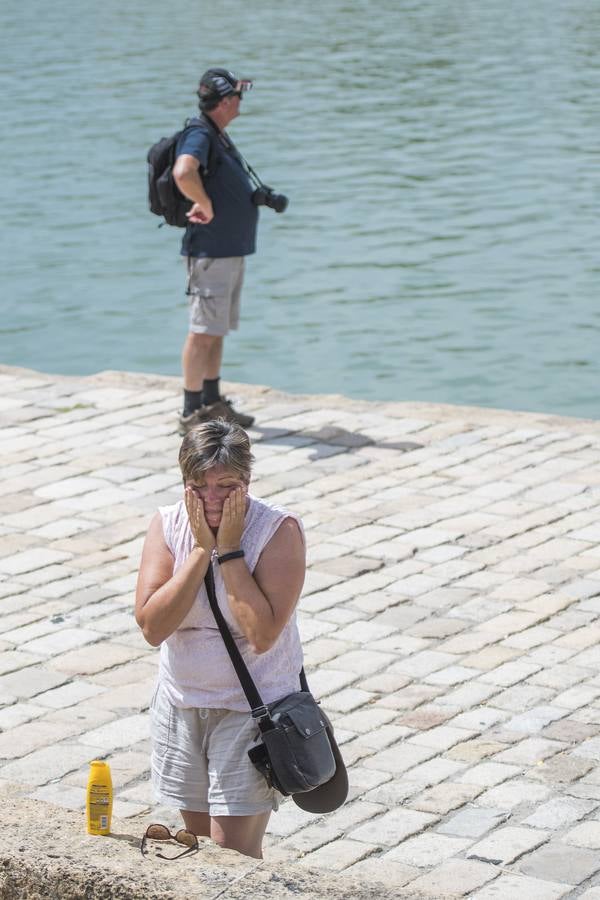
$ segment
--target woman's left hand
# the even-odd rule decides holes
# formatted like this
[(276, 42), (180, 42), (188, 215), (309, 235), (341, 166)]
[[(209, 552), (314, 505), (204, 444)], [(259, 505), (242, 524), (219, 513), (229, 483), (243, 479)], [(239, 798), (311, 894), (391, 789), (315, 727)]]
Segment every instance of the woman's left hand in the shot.
[(238, 487), (231, 492), (224, 502), (221, 520), (217, 534), (217, 550), (220, 555), (240, 548), (241, 539), (244, 528), (246, 509), (246, 492), (244, 488)]

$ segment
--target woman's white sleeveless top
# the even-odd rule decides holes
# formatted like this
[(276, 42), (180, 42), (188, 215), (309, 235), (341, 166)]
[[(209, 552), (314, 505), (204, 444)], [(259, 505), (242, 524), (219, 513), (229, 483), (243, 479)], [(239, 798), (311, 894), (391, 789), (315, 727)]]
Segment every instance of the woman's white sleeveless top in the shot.
[[(160, 655), (159, 680), (165, 689), (169, 700), (176, 707), (222, 708), (246, 712), (249, 707), (215, 621), (203, 583), (190, 610), (175, 632), (161, 644)], [(213, 568), (217, 601), (232, 634), (264, 702), (268, 703), (299, 689), (299, 673), (302, 666), (302, 652), (295, 611), (286, 625), (274, 646), (264, 654), (255, 654), (238, 627), (230, 611), (224, 584), (216, 559), (213, 554)], [(248, 569), (253, 572), (262, 551), (285, 518), (294, 518), (303, 534), (302, 523), (296, 515), (250, 496), (241, 543)], [(165, 541), (174, 558), (174, 573), (181, 566), (191, 551), (194, 541), (183, 499), (173, 506), (159, 508)]]

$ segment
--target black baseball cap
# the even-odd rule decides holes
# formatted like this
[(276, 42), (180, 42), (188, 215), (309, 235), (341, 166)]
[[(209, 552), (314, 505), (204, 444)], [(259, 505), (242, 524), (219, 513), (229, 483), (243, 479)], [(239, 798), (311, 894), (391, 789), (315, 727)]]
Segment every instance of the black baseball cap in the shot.
[(202, 76), (199, 83), (198, 94), (201, 102), (213, 102), (234, 94), (238, 94), (250, 90), (253, 84), (252, 80), (248, 79), (240, 79), (232, 72), (223, 68), (209, 68)]

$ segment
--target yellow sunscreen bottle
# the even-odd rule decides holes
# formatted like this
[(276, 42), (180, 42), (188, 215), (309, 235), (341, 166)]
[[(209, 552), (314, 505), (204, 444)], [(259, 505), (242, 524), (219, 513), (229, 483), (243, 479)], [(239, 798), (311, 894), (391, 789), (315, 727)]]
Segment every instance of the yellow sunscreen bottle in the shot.
[(86, 803), (87, 821), (87, 833), (95, 835), (110, 835), (113, 795), (111, 774), (109, 765), (105, 761), (93, 760), (90, 765), (90, 773), (88, 778)]

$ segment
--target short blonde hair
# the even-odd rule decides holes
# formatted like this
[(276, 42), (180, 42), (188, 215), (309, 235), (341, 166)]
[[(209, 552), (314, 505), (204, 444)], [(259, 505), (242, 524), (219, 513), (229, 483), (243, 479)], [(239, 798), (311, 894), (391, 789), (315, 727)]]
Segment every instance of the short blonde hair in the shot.
[(184, 438), (179, 453), (179, 464), (184, 482), (191, 480), (200, 480), (203, 473), (217, 465), (221, 465), (235, 473), (246, 485), (250, 481), (253, 458), (247, 433), (237, 424), (221, 419), (207, 421), (191, 429)]

